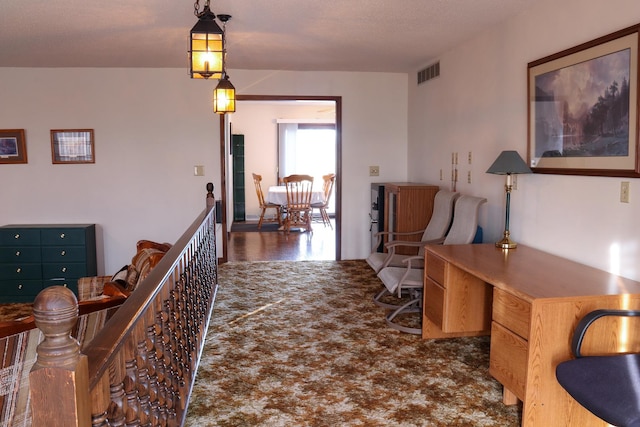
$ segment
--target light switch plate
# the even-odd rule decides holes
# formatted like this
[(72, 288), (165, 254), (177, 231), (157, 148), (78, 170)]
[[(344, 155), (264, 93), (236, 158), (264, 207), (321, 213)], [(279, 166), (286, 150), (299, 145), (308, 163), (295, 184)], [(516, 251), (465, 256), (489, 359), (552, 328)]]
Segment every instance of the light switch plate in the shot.
[(202, 165), (198, 165), (194, 166), (194, 176), (204, 176), (204, 166)]
[(620, 202), (625, 203), (629, 203), (629, 182), (627, 181), (623, 181), (622, 183), (621, 181), (620, 196)]

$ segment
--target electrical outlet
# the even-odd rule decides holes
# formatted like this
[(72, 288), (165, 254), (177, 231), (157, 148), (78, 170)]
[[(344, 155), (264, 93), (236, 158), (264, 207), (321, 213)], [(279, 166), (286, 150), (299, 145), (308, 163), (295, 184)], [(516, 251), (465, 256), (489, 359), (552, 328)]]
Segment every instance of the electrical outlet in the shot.
[(621, 181), (620, 194), (620, 202), (625, 203), (629, 203), (629, 187), (630, 183), (627, 181), (623, 181), (622, 183)]
[(379, 166), (369, 166), (369, 176), (379, 176)]

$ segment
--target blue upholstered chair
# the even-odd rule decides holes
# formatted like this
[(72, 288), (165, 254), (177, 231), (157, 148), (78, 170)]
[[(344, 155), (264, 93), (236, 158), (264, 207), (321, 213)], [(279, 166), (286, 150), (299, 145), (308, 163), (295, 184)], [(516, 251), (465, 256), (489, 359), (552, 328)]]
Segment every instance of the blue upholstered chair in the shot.
[(572, 351), (576, 358), (562, 362), (556, 367), (556, 377), (564, 389), (580, 404), (595, 415), (608, 423), (621, 427), (640, 426), (640, 354), (618, 354), (595, 356), (582, 356), (581, 347), (586, 331), (592, 323), (603, 316), (640, 316), (640, 311), (630, 310), (597, 310), (588, 314), (581, 320), (576, 328), (572, 341)]

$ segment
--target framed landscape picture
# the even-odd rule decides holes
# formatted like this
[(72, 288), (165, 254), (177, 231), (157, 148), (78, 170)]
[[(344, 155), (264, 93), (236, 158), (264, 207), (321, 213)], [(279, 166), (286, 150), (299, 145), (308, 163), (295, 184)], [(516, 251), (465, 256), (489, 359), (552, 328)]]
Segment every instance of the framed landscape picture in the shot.
[(93, 129), (73, 129), (69, 130), (51, 130), (52, 160), (53, 164), (68, 164), (91, 163), (95, 163), (94, 148), (94, 134)]
[(27, 157), (25, 135), (24, 129), (15, 129), (11, 130), (0, 130), (0, 164), (27, 164)]
[(533, 172), (561, 174), (639, 177), (640, 165), (638, 159), (638, 31), (640, 26), (634, 26), (528, 64), (528, 162)]

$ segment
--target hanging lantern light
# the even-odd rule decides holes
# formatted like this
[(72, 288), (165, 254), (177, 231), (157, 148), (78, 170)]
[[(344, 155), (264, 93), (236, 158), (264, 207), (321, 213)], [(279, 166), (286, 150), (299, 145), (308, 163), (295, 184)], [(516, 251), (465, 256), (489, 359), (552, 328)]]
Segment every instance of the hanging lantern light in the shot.
[(235, 112), (235, 102), (236, 104), (235, 88), (231, 83), (228, 76), (225, 72), (223, 77), (219, 82), (213, 92), (213, 112), (220, 114), (231, 113)]
[(203, 11), (199, 13), (199, 0), (197, 0), (194, 6), (195, 9), (194, 14), (198, 17), (198, 21), (195, 26), (191, 29), (189, 42), (190, 74), (191, 78), (204, 79), (212, 78), (217, 79), (221, 78), (224, 70), (224, 56), (225, 52), (224, 39), (224, 32), (216, 22), (216, 16), (210, 9), (209, 4), (209, 0), (206, 0)]

